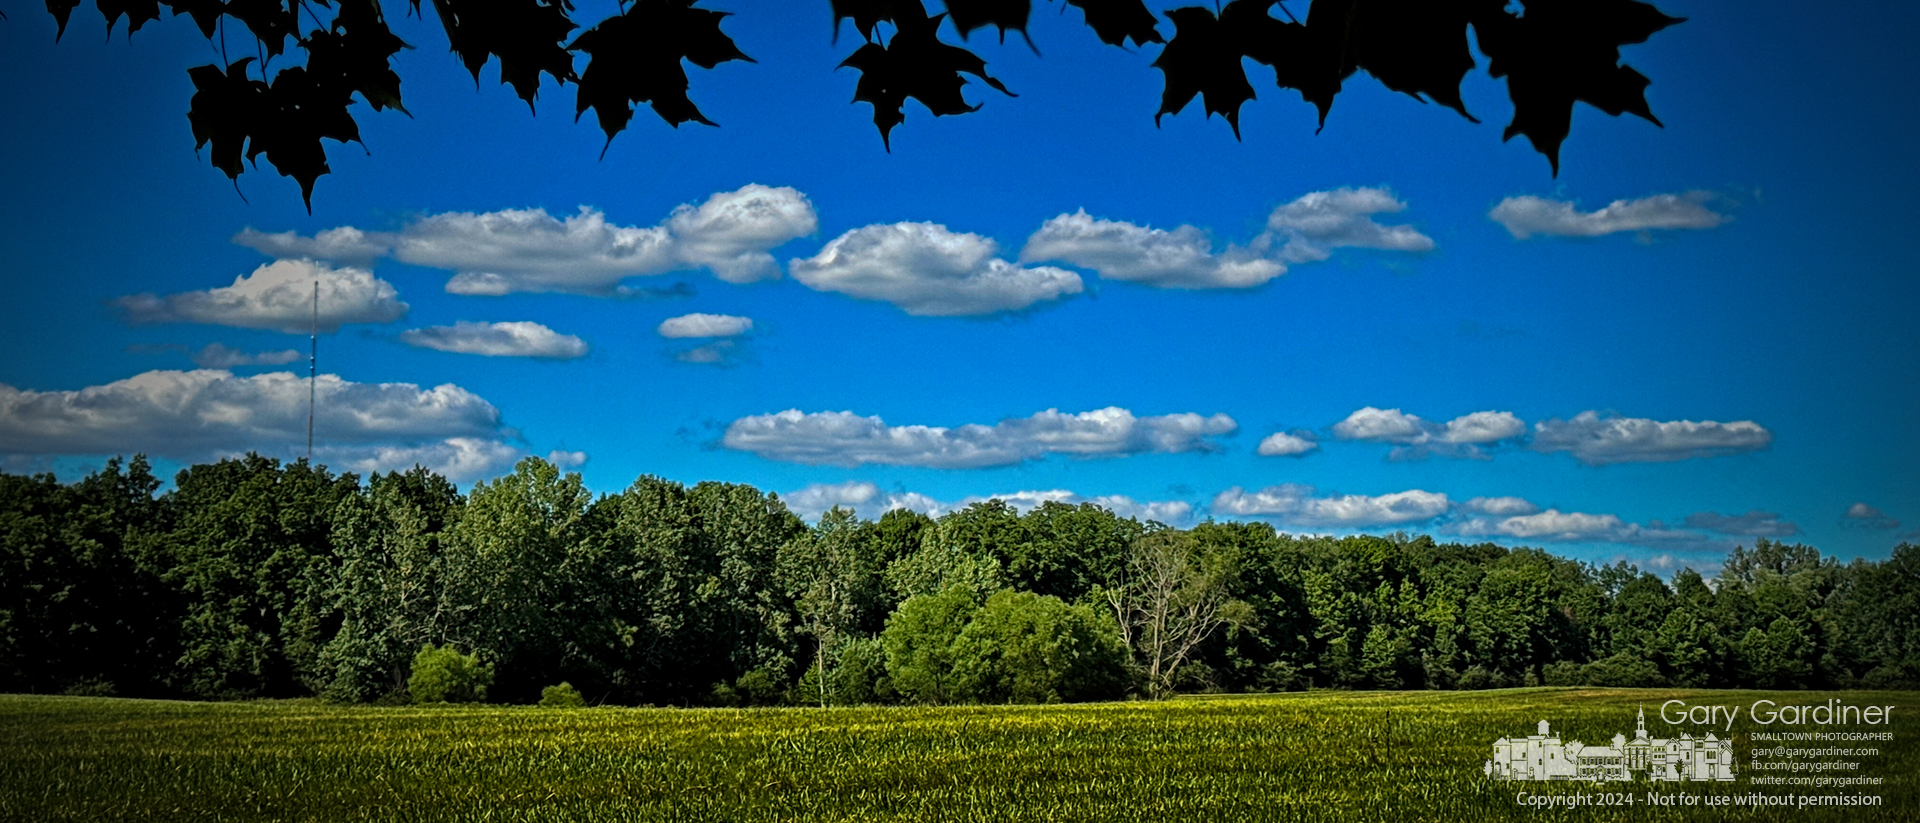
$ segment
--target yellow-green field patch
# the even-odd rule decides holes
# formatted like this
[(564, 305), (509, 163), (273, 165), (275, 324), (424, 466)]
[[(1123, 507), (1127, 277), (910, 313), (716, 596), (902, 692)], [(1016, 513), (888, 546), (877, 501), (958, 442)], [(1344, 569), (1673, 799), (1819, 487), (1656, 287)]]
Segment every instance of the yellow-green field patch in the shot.
[[(308, 703), (195, 703), (0, 695), (0, 817), (9, 820), (383, 820), (430, 821), (805, 820), (809, 821), (1036, 820), (1134, 821), (1295, 820), (1472, 821), (1495, 820), (1909, 820), (1920, 814), (1913, 778), (1920, 770), (1910, 719), (1920, 715), (1920, 694), (1567, 689), (1524, 689), (1487, 692), (1338, 692), (1185, 698), (1151, 703), (924, 708), (547, 710), (525, 707), (386, 708)], [(1651, 721), (1667, 699), (1745, 706), (1764, 698), (1797, 705), (1829, 699), (1896, 707), (1893, 737), (1860, 770), (1888, 781), (1869, 789), (1790, 789), (1748, 785), (1750, 723), (1734, 727), (1740, 781), (1713, 784), (1502, 783), (1486, 779), (1480, 768), (1495, 737), (1528, 734), (1542, 718), (1567, 737), (1602, 744), (1617, 732), (1632, 733), (1634, 709), (1645, 706)], [(1715, 795), (1811, 792), (1879, 795), (1881, 806), (1807, 810), (1622, 807), (1536, 810), (1515, 803), (1518, 790), (1547, 795), (1602, 791)]]

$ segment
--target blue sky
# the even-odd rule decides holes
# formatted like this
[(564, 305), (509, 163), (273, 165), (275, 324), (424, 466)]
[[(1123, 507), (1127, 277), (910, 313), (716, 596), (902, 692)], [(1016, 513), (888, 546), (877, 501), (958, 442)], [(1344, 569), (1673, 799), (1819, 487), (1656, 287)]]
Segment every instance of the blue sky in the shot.
[[(41, 78), (0, 90), (13, 122), (0, 172), (5, 323), (0, 325), (0, 450), (7, 470), (81, 475), (112, 453), (148, 452), (165, 468), (251, 450), (287, 458), (304, 453), (306, 335), (285, 296), (327, 282), (319, 459), (360, 472), (426, 462), (470, 483), (531, 454), (574, 461), (594, 490), (616, 492), (641, 474), (754, 483), (810, 515), (837, 501), (872, 516), (893, 505), (940, 512), (987, 495), (1086, 500), (1184, 525), (1207, 517), (1266, 519), (1291, 532), (1421, 532), (1545, 548), (1590, 560), (1711, 569), (1730, 546), (1762, 535), (1806, 542), (1843, 557), (1881, 557), (1920, 526), (1920, 341), (1912, 145), (1920, 99), (1901, 89), (1920, 69), (1911, 5), (1657, 5), (1690, 21), (1623, 50), (1666, 128), (1578, 107), (1557, 180), (1524, 140), (1499, 141), (1512, 107), (1482, 67), (1462, 87), (1478, 125), (1355, 76), (1316, 136), (1313, 109), (1249, 62), (1258, 98), (1242, 110), (1242, 143), (1196, 104), (1156, 125), (1159, 50), (1102, 46), (1073, 11), (1037, 3), (1031, 34), (1044, 55), (977, 33), (970, 45), (1019, 98), (969, 84), (978, 113), (936, 119), (912, 102), (886, 153), (841, 61), (860, 41), (849, 23), (831, 44), (827, 3), (706, 2), (754, 63), (690, 70), (693, 100), (722, 128), (669, 127), (643, 110), (608, 149), (592, 118), (572, 123), (573, 88), (544, 85), (534, 117), (487, 66), (476, 89), (432, 20), (393, 19), (408, 116), (353, 107), (367, 146), (333, 144), (309, 216), (294, 183), (263, 166), (232, 185), (191, 150), (186, 69), (219, 57), (186, 19), (165, 19), (103, 45), (98, 14), (82, 8), (57, 46), (51, 18), (21, 3), (0, 26), (9, 76)], [(582, 2), (576, 19), (598, 21), (614, 6)]]

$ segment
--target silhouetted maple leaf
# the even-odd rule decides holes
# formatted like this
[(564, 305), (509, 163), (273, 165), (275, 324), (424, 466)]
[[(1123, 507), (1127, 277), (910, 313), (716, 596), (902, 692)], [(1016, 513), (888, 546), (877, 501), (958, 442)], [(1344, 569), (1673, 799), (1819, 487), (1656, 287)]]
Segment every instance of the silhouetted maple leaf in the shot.
[[(480, 69), (492, 55), (499, 58), (502, 82), (513, 86), (517, 95), (532, 107), (538, 91), (540, 73), (544, 71), (562, 84), (576, 79), (572, 66), (572, 55), (560, 44), (576, 26), (566, 15), (572, 8), (569, 0), (432, 0), (449, 38), (450, 46), (478, 83)], [(420, 0), (412, 0), (417, 14)]]
[[(1447, 106), (1471, 120), (1458, 87), (1475, 62), (1466, 37), (1471, 28), (1495, 78), (1505, 78), (1515, 111), (1502, 139), (1524, 134), (1556, 171), (1574, 103), (1583, 101), (1614, 116), (1630, 112), (1659, 126), (1644, 97), (1649, 78), (1619, 62), (1620, 50), (1680, 21), (1639, 0), (1312, 0), (1304, 21), (1274, 17), (1275, 0), (1242, 0), (1173, 9), (1174, 37), (1165, 40), (1142, 0), (1062, 0), (1082, 10), (1087, 24), (1107, 44), (1166, 43), (1152, 65), (1162, 71), (1165, 85), (1155, 123), (1203, 96), (1206, 115), (1221, 114), (1239, 140), (1238, 114), (1255, 93), (1241, 66), (1245, 58), (1270, 66), (1278, 87), (1294, 89), (1316, 106), (1322, 126), (1347, 77), (1364, 70), (1392, 90)], [(263, 153), (280, 173), (297, 179), (309, 204), (315, 179), (329, 172), (321, 139), (359, 140), (358, 127), (348, 111), (356, 93), (376, 110), (404, 109), (392, 55), (409, 46), (389, 31), (377, 0), (373, 0), (229, 0), (95, 0), (110, 34), (123, 16), (130, 35), (167, 8), (188, 16), (211, 39), (231, 16), (262, 40), (261, 79), (247, 77), (248, 60), (189, 69), (195, 88), (189, 113), (198, 149), (212, 143), (211, 163), (233, 179)], [(718, 26), (728, 13), (694, 8), (696, 0), (626, 0), (624, 11), (563, 44), (574, 29), (571, 0), (432, 0), (454, 51), (476, 80), (487, 61), (498, 56), (502, 81), (532, 106), (543, 71), (560, 83), (578, 82), (576, 119), (593, 108), (609, 141), (630, 124), (634, 105), (647, 102), (665, 122), (714, 124), (690, 101), (684, 60), (706, 68), (747, 57)], [(836, 40), (841, 21), (850, 18), (867, 42), (839, 65), (860, 71), (853, 101), (869, 103), (886, 149), (910, 97), (938, 116), (977, 111), (962, 94), (967, 73), (1012, 96), (975, 53), (938, 40), (939, 24), (949, 17), (962, 38), (985, 25), (1026, 34), (1033, 0), (945, 0), (947, 12), (929, 17), (921, 0), (830, 0)], [(266, 83), (265, 60), (283, 53), (288, 36), (306, 53), (305, 65), (288, 68)], [(44, 0), (60, 37), (80, 0)], [(299, 21), (317, 8), (337, 8), (331, 23), (300, 38)], [(574, 51), (588, 55), (588, 69), (575, 75)]]
[(1157, 21), (1141, 0), (1066, 0), (1067, 4), (1082, 9), (1086, 24), (1093, 29), (1101, 41), (1110, 45), (1121, 45), (1130, 37), (1137, 47), (1149, 42), (1160, 43), (1167, 42), (1157, 31)]
[[(72, 11), (80, 5), (80, 0), (46, 0), (46, 6), (49, 13), (57, 20), (56, 43), (62, 37)], [(111, 21), (109, 21), (109, 32), (111, 29)]]
[[(1222, 25), (1211, 9), (1184, 6), (1165, 13), (1176, 26), (1175, 34), (1151, 66), (1163, 70), (1165, 82), (1160, 109), (1155, 116), (1156, 126), (1164, 114), (1177, 114), (1197, 95), (1201, 95), (1207, 115), (1222, 114), (1239, 139), (1238, 112), (1241, 105), (1255, 96), (1240, 64), (1247, 48), (1240, 34)], [(1229, 9), (1246, 2), (1262, 3), (1262, 0), (1234, 0)]]
[(109, 39), (116, 21), (123, 15), (128, 19), (128, 33), (129, 37), (147, 22), (160, 19), (157, 0), (96, 0), (97, 7), (106, 21)]
[(1005, 35), (1008, 30), (1018, 31), (1027, 41), (1030, 48), (1033, 44), (1026, 29), (1031, 12), (1031, 0), (946, 0), (947, 12), (953, 24), (964, 41), (973, 30), (989, 25), (996, 26), (999, 30), (1001, 43), (1005, 42)]
[(212, 38), (217, 30), (219, 17), (225, 13), (224, 0), (161, 0), (162, 4), (169, 6), (175, 16), (186, 14), (191, 17), (204, 36)]
[(276, 171), (299, 182), (307, 208), (311, 213), (311, 191), (317, 177), (330, 172), (320, 138), (330, 138), (343, 142), (360, 140), (357, 124), (346, 111), (351, 102), (350, 91), (318, 81), (303, 66), (281, 70), (271, 85), (247, 76), (251, 56), (230, 64), (224, 72), (214, 65), (194, 67), (188, 73), (195, 86), (188, 117), (198, 148), (212, 142), (211, 163), (235, 180), (244, 170), (241, 158), (254, 163), (263, 152)]
[(307, 70), (321, 83), (359, 93), (377, 111), (390, 107), (406, 113), (400, 94), (400, 79), (390, 66), (390, 58), (398, 51), (412, 47), (390, 32), (375, 0), (341, 0), (340, 9), (332, 23), (332, 31), (314, 31), (303, 46), (308, 52)]
[(320, 139), (329, 138), (342, 142), (361, 141), (357, 125), (346, 110), (352, 99), (346, 91), (317, 82), (304, 68), (296, 66), (280, 71), (262, 101), (259, 115), (252, 125), (246, 157), (253, 163), (262, 152), (281, 175), (292, 177), (300, 184), (305, 202), (310, 214), (312, 186), (319, 176), (331, 172)]
[(881, 22), (893, 22), (893, 0), (831, 0), (831, 7), (834, 15), (833, 42), (837, 43), (840, 21), (850, 18), (854, 20), (855, 27), (866, 41), (872, 42), (874, 27)]
[(1473, 19), (1481, 50), (1490, 58), (1489, 75), (1507, 78), (1509, 96), (1516, 110), (1502, 139), (1524, 134), (1538, 151), (1547, 156), (1557, 178), (1559, 148), (1570, 129), (1572, 104), (1583, 100), (1612, 115), (1632, 113), (1660, 126), (1643, 97), (1650, 80), (1630, 67), (1619, 64), (1619, 46), (1643, 42), (1653, 33), (1684, 20), (1667, 16), (1650, 5), (1632, 0), (1525, 0), (1525, 13), (1519, 17), (1482, 12)]
[(887, 44), (867, 43), (839, 65), (861, 71), (853, 102), (867, 102), (873, 106), (874, 121), (882, 135), (884, 145), (890, 153), (890, 130), (905, 119), (901, 109), (908, 97), (919, 101), (935, 116), (967, 113), (979, 110), (980, 105), (967, 105), (960, 91), (966, 81), (960, 73), (974, 74), (994, 89), (1015, 97), (1000, 81), (986, 74), (984, 61), (970, 51), (938, 41), (937, 30), (945, 14), (928, 17), (919, 0), (901, 0), (895, 4), (895, 34)]
[(269, 58), (283, 53), (286, 37), (297, 37), (297, 18), (289, 13), (287, 5), (279, 0), (227, 0), (226, 15), (243, 23), (261, 41)]
[(247, 77), (246, 67), (254, 58), (246, 57), (229, 65), (224, 71), (217, 64), (189, 68), (188, 73), (197, 91), (191, 98), (188, 117), (196, 142), (195, 151), (211, 142), (210, 163), (234, 180), (244, 171), (242, 152), (253, 123), (257, 120), (267, 88), (266, 83)]
[(681, 60), (709, 69), (730, 59), (752, 62), (718, 26), (728, 13), (692, 8), (696, 0), (636, 0), (625, 13), (609, 19), (578, 36), (568, 48), (586, 53), (591, 60), (577, 82), (576, 121), (589, 107), (594, 109), (609, 143), (630, 122), (633, 104), (647, 102), (672, 127), (689, 120), (714, 126), (687, 97), (689, 82)]
[(1466, 72), (1475, 67), (1466, 34), (1471, 15), (1469, 3), (1415, 0), (1316, 0), (1312, 13), (1318, 14), (1323, 4), (1348, 6), (1353, 10), (1350, 54), (1354, 63), (1390, 89), (1446, 105), (1473, 122), (1480, 122), (1466, 111), (1458, 88)]
[(1568, 132), (1573, 101), (1585, 101), (1613, 115), (1631, 112), (1657, 124), (1644, 99), (1646, 77), (1619, 63), (1619, 46), (1638, 42), (1679, 21), (1638, 0), (1522, 0), (1525, 14), (1513, 15), (1502, 0), (1314, 0), (1304, 24), (1279, 21), (1268, 14), (1274, 0), (1233, 0), (1218, 15), (1200, 6), (1168, 11), (1177, 33), (1154, 64), (1166, 73), (1166, 87), (1157, 117), (1180, 111), (1197, 94), (1205, 94), (1207, 114), (1223, 114), (1238, 137), (1237, 110), (1254, 94), (1239, 66), (1243, 56), (1273, 67), (1278, 86), (1295, 89), (1318, 109), (1321, 126), (1346, 78), (1363, 69), (1390, 89), (1445, 105), (1477, 123), (1460, 98), (1459, 83), (1474, 63), (1465, 33), (1471, 25), (1490, 59), (1489, 74), (1506, 78), (1516, 112), (1504, 138), (1525, 134), (1558, 172), (1558, 147)]
[(1278, 21), (1268, 13), (1273, 3), (1253, 0), (1236, 0), (1223, 14), (1223, 27), (1240, 33), (1250, 57), (1273, 68), (1278, 87), (1296, 89), (1304, 100), (1317, 108), (1319, 128), (1324, 128), (1326, 117), (1344, 82), (1356, 69), (1357, 49), (1353, 35), (1359, 16), (1353, 0), (1329, 0), (1313, 3), (1304, 24)]

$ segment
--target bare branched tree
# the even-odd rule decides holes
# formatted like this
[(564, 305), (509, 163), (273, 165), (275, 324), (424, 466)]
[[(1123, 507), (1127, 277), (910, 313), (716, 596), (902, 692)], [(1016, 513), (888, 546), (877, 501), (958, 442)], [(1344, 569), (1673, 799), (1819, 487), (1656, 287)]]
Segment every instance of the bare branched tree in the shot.
[(1122, 585), (1104, 592), (1120, 627), (1122, 636), (1146, 678), (1149, 696), (1157, 699), (1171, 693), (1179, 670), (1210, 635), (1222, 625), (1242, 621), (1249, 607), (1231, 597), (1239, 563), (1232, 548), (1204, 544), (1187, 533), (1163, 529), (1137, 539), (1129, 549)]

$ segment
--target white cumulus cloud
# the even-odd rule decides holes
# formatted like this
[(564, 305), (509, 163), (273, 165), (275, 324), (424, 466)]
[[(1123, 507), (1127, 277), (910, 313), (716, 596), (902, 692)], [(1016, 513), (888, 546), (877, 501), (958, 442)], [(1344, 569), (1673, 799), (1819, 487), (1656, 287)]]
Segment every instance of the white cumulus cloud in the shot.
[(714, 342), (688, 349), (673, 352), (674, 359), (680, 362), (695, 364), (721, 366), (731, 366), (738, 362), (742, 350), (734, 340), (719, 340)]
[(654, 226), (623, 226), (610, 221), (602, 211), (584, 205), (572, 216), (554, 216), (542, 208), (440, 213), (417, 218), (396, 232), (370, 232), (343, 225), (308, 238), (290, 232), (271, 234), (246, 229), (234, 241), (273, 256), (298, 256), (364, 265), (379, 257), (456, 272), (444, 288), (454, 294), (492, 296), (523, 292), (563, 292), (609, 296), (645, 292), (620, 287), (624, 278), (703, 269), (728, 282), (743, 283), (779, 277), (779, 266), (769, 251), (787, 242), (817, 232), (818, 216), (805, 194), (791, 188), (751, 184), (737, 190), (712, 194), (702, 205), (683, 204)]
[(813, 234), (818, 230), (818, 215), (806, 197), (795, 189), (750, 185), (733, 192), (715, 194), (699, 207), (679, 205), (663, 225), (674, 241), (675, 256), (687, 266), (709, 269), (723, 282), (744, 283), (779, 277), (779, 266), (769, 251), (791, 240)]
[(752, 330), (754, 324), (751, 318), (719, 314), (692, 313), (666, 319), (657, 326), (657, 332), (663, 337), (676, 339), (685, 338), (699, 338), (732, 337), (744, 334)]
[(836, 506), (850, 509), (863, 518), (874, 519), (893, 509), (908, 509), (935, 517), (993, 499), (1005, 501), (1023, 514), (1048, 502), (1074, 506), (1090, 503), (1112, 512), (1119, 517), (1179, 524), (1191, 519), (1192, 505), (1183, 501), (1139, 501), (1124, 495), (1085, 496), (1066, 490), (1020, 491), (988, 495), (969, 495), (957, 501), (942, 501), (918, 492), (888, 491), (869, 481), (847, 481), (839, 483), (816, 483), (781, 496), (788, 508), (806, 519), (814, 519)]
[(480, 438), (456, 437), (434, 442), (411, 445), (336, 446), (316, 447), (315, 460), (339, 471), (349, 471), (365, 474), (405, 471), (417, 466), (425, 467), (459, 484), (499, 476), (525, 454), (522, 450), (499, 440)]
[(1300, 484), (1283, 484), (1249, 492), (1236, 485), (1214, 496), (1211, 508), (1216, 514), (1270, 518), (1286, 525), (1305, 527), (1351, 528), (1424, 522), (1442, 516), (1450, 510), (1451, 502), (1445, 494), (1415, 489), (1375, 496), (1348, 494), (1319, 495), (1314, 487)]
[(572, 359), (586, 356), (588, 346), (577, 336), (561, 334), (541, 324), (528, 321), (492, 323), (460, 321), (452, 326), (438, 326), (407, 330), (399, 336), (402, 341), (413, 346), (449, 352), (494, 356), (525, 357), (549, 359)]
[(547, 461), (561, 468), (577, 468), (587, 462), (588, 456), (584, 451), (552, 450), (546, 457)]
[(1287, 267), (1248, 248), (1230, 246), (1218, 254), (1202, 229), (1184, 225), (1170, 231), (1093, 217), (1082, 210), (1072, 214), (1062, 214), (1049, 220), (1029, 238), (1020, 255), (1022, 262), (1059, 261), (1096, 271), (1101, 277), (1166, 288), (1200, 289), (1211, 288), (1242, 288), (1260, 285), (1285, 273)]
[(1211, 438), (1233, 432), (1238, 426), (1227, 414), (1207, 416), (1191, 413), (1138, 417), (1126, 409), (1113, 407), (1071, 415), (1050, 409), (1025, 418), (1008, 418), (992, 425), (969, 424), (953, 428), (919, 425), (889, 426), (878, 416), (861, 416), (849, 411), (804, 413), (798, 410), (741, 418), (730, 424), (721, 441), (723, 446), (786, 462), (855, 466), (867, 464), (959, 468), (1011, 465), (1053, 454), (1088, 456), (1209, 451), (1218, 449)]
[(857, 480), (838, 483), (815, 483), (784, 495), (782, 499), (791, 511), (805, 519), (813, 520), (835, 507), (845, 508), (866, 519), (876, 520), (889, 511), (905, 509), (936, 517), (962, 506), (946, 503), (916, 492), (883, 490), (874, 482)]
[[(1468, 516), (1443, 525), (1440, 531), (1455, 536), (1504, 539), (1526, 543), (1561, 542), (1586, 543), (1608, 543), (1664, 550), (1700, 553), (1703, 559), (1730, 551), (1734, 542), (1720, 535), (1734, 533), (1714, 527), (1716, 521), (1691, 515), (1683, 528), (1669, 526), (1656, 520), (1646, 524), (1629, 522), (1615, 514), (1563, 511), (1557, 508), (1527, 511), (1513, 506), (1511, 512), (1497, 510), (1496, 506), (1483, 505), (1478, 507), (1462, 506), (1465, 510), (1481, 512), (1488, 516)], [(1716, 524), (1733, 527), (1723, 521)]]
[(1281, 261), (1292, 264), (1326, 260), (1334, 249), (1348, 247), (1417, 253), (1431, 251), (1435, 246), (1433, 240), (1409, 225), (1384, 225), (1373, 219), (1373, 215), (1397, 213), (1408, 207), (1389, 191), (1381, 188), (1341, 188), (1328, 191), (1312, 192), (1274, 210), (1267, 219), (1268, 240), (1279, 245), (1277, 254)]
[(1518, 196), (1505, 198), (1489, 213), (1489, 217), (1504, 226), (1515, 239), (1523, 240), (1535, 235), (1574, 237), (1594, 237), (1618, 232), (1687, 229), (1706, 229), (1719, 226), (1732, 219), (1707, 207), (1716, 196), (1710, 192), (1692, 191), (1678, 194), (1660, 194), (1638, 199), (1614, 201), (1604, 208), (1589, 212), (1578, 211), (1574, 203), (1531, 196)]
[(1263, 439), (1257, 447), (1257, 454), (1261, 456), (1300, 456), (1313, 452), (1319, 448), (1317, 441), (1307, 432), (1276, 432)]
[[(410, 307), (397, 299), (397, 289), (363, 268), (335, 268), (308, 260), (282, 260), (259, 267), (250, 274), (237, 277), (231, 286), (159, 296), (149, 293), (121, 297), (114, 302), (128, 321), (136, 323), (198, 323), (306, 334), (316, 323), (320, 332), (333, 333), (346, 323), (389, 323), (402, 318)], [(318, 287), (316, 320), (315, 283)]]
[(1684, 520), (1684, 526), (1728, 535), (1762, 537), (1786, 537), (1800, 533), (1798, 525), (1783, 520), (1780, 514), (1754, 510), (1741, 515), (1725, 515), (1714, 512), (1700, 512), (1688, 515)]
[(1731, 550), (1735, 542), (1726, 536), (1782, 536), (1798, 532), (1796, 527), (1773, 514), (1758, 511), (1735, 517), (1708, 512), (1691, 515), (1681, 527), (1658, 522), (1633, 523), (1613, 513), (1593, 513), (1541, 507), (1519, 496), (1481, 496), (1456, 503), (1443, 493), (1414, 490), (1382, 495), (1320, 494), (1312, 485), (1284, 484), (1250, 492), (1236, 485), (1216, 495), (1210, 508), (1214, 516), (1263, 518), (1295, 528), (1355, 530), (1401, 529), (1413, 524), (1435, 533), (1466, 538), (1481, 538), (1522, 545), (1549, 543), (1599, 543), (1696, 554), (1703, 562)]
[(1461, 504), (1461, 508), (1467, 512), (1505, 517), (1509, 516), (1534, 514), (1540, 511), (1539, 507), (1523, 498), (1512, 496), (1497, 496), (1493, 497), (1474, 497)]
[(193, 363), (203, 369), (229, 369), (242, 366), (269, 365), (284, 365), (302, 358), (301, 352), (292, 349), (274, 351), (250, 352), (229, 347), (216, 342), (209, 344), (190, 354)]
[[(309, 386), (306, 376), (280, 372), (241, 377), (220, 370), (151, 371), (111, 383), (66, 391), (33, 391), (0, 384), (0, 453), (96, 455), (143, 452), (185, 461), (200, 461), (252, 451), (286, 456), (305, 451)], [(345, 454), (355, 460), (398, 460), (405, 453), (435, 454), (473, 466), (473, 455), (498, 453), (495, 447), (503, 434), (498, 410), (480, 397), (452, 383), (425, 389), (406, 383), (354, 383), (333, 375), (320, 375), (314, 383), (316, 454)], [(424, 460), (430, 466), (452, 465)]]
[(1863, 502), (1855, 502), (1843, 513), (1840, 522), (1843, 527), (1857, 529), (1880, 530), (1892, 530), (1900, 527), (1901, 522), (1885, 514), (1882, 510)]
[(874, 483), (867, 481), (848, 481), (840, 483), (815, 483), (782, 495), (782, 500), (791, 511), (806, 519), (814, 519), (836, 507), (852, 510), (863, 517), (872, 519), (894, 507), (888, 505), (888, 496)]
[(1710, 421), (1656, 421), (1651, 419), (1604, 416), (1595, 411), (1585, 411), (1568, 420), (1555, 419), (1537, 422), (1534, 426), (1533, 449), (1545, 452), (1566, 451), (1589, 466), (1621, 462), (1663, 462), (1755, 451), (1769, 447), (1773, 434), (1753, 421), (1720, 422)]
[(830, 242), (814, 257), (795, 259), (788, 266), (794, 279), (814, 290), (891, 303), (915, 316), (966, 316), (1015, 311), (1080, 293), (1084, 287), (1078, 274), (1054, 267), (1023, 267), (997, 257), (999, 245), (989, 237), (949, 231), (945, 226), (929, 223), (874, 224), (849, 231)]
[(232, 238), (232, 242), (253, 249), (276, 259), (313, 259), (360, 268), (371, 268), (376, 261), (392, 252), (387, 234), (370, 234), (349, 225), (321, 231), (312, 237), (302, 236), (292, 231), (268, 234), (247, 227)]
[(1399, 445), (1390, 456), (1394, 459), (1418, 459), (1432, 455), (1481, 458), (1486, 457), (1480, 447), (1524, 436), (1526, 424), (1509, 411), (1480, 411), (1458, 417), (1443, 424), (1430, 421), (1397, 409), (1384, 409), (1368, 406), (1354, 412), (1332, 427), (1333, 434), (1340, 439)]
[(1485, 518), (1473, 518), (1454, 525), (1449, 532), (1466, 536), (1495, 536), (1522, 539), (1568, 542), (1620, 542), (1632, 536), (1633, 529), (1616, 515), (1565, 512), (1552, 508), (1530, 514)]
[(1127, 495), (1108, 495), (1088, 497), (1066, 490), (1031, 490), (980, 496), (968, 496), (947, 509), (956, 510), (992, 499), (1005, 501), (1023, 514), (1049, 502), (1072, 506), (1091, 504), (1107, 510), (1120, 517), (1144, 521), (1151, 520), (1169, 524), (1179, 524), (1191, 518), (1193, 506), (1185, 501), (1138, 501)]

